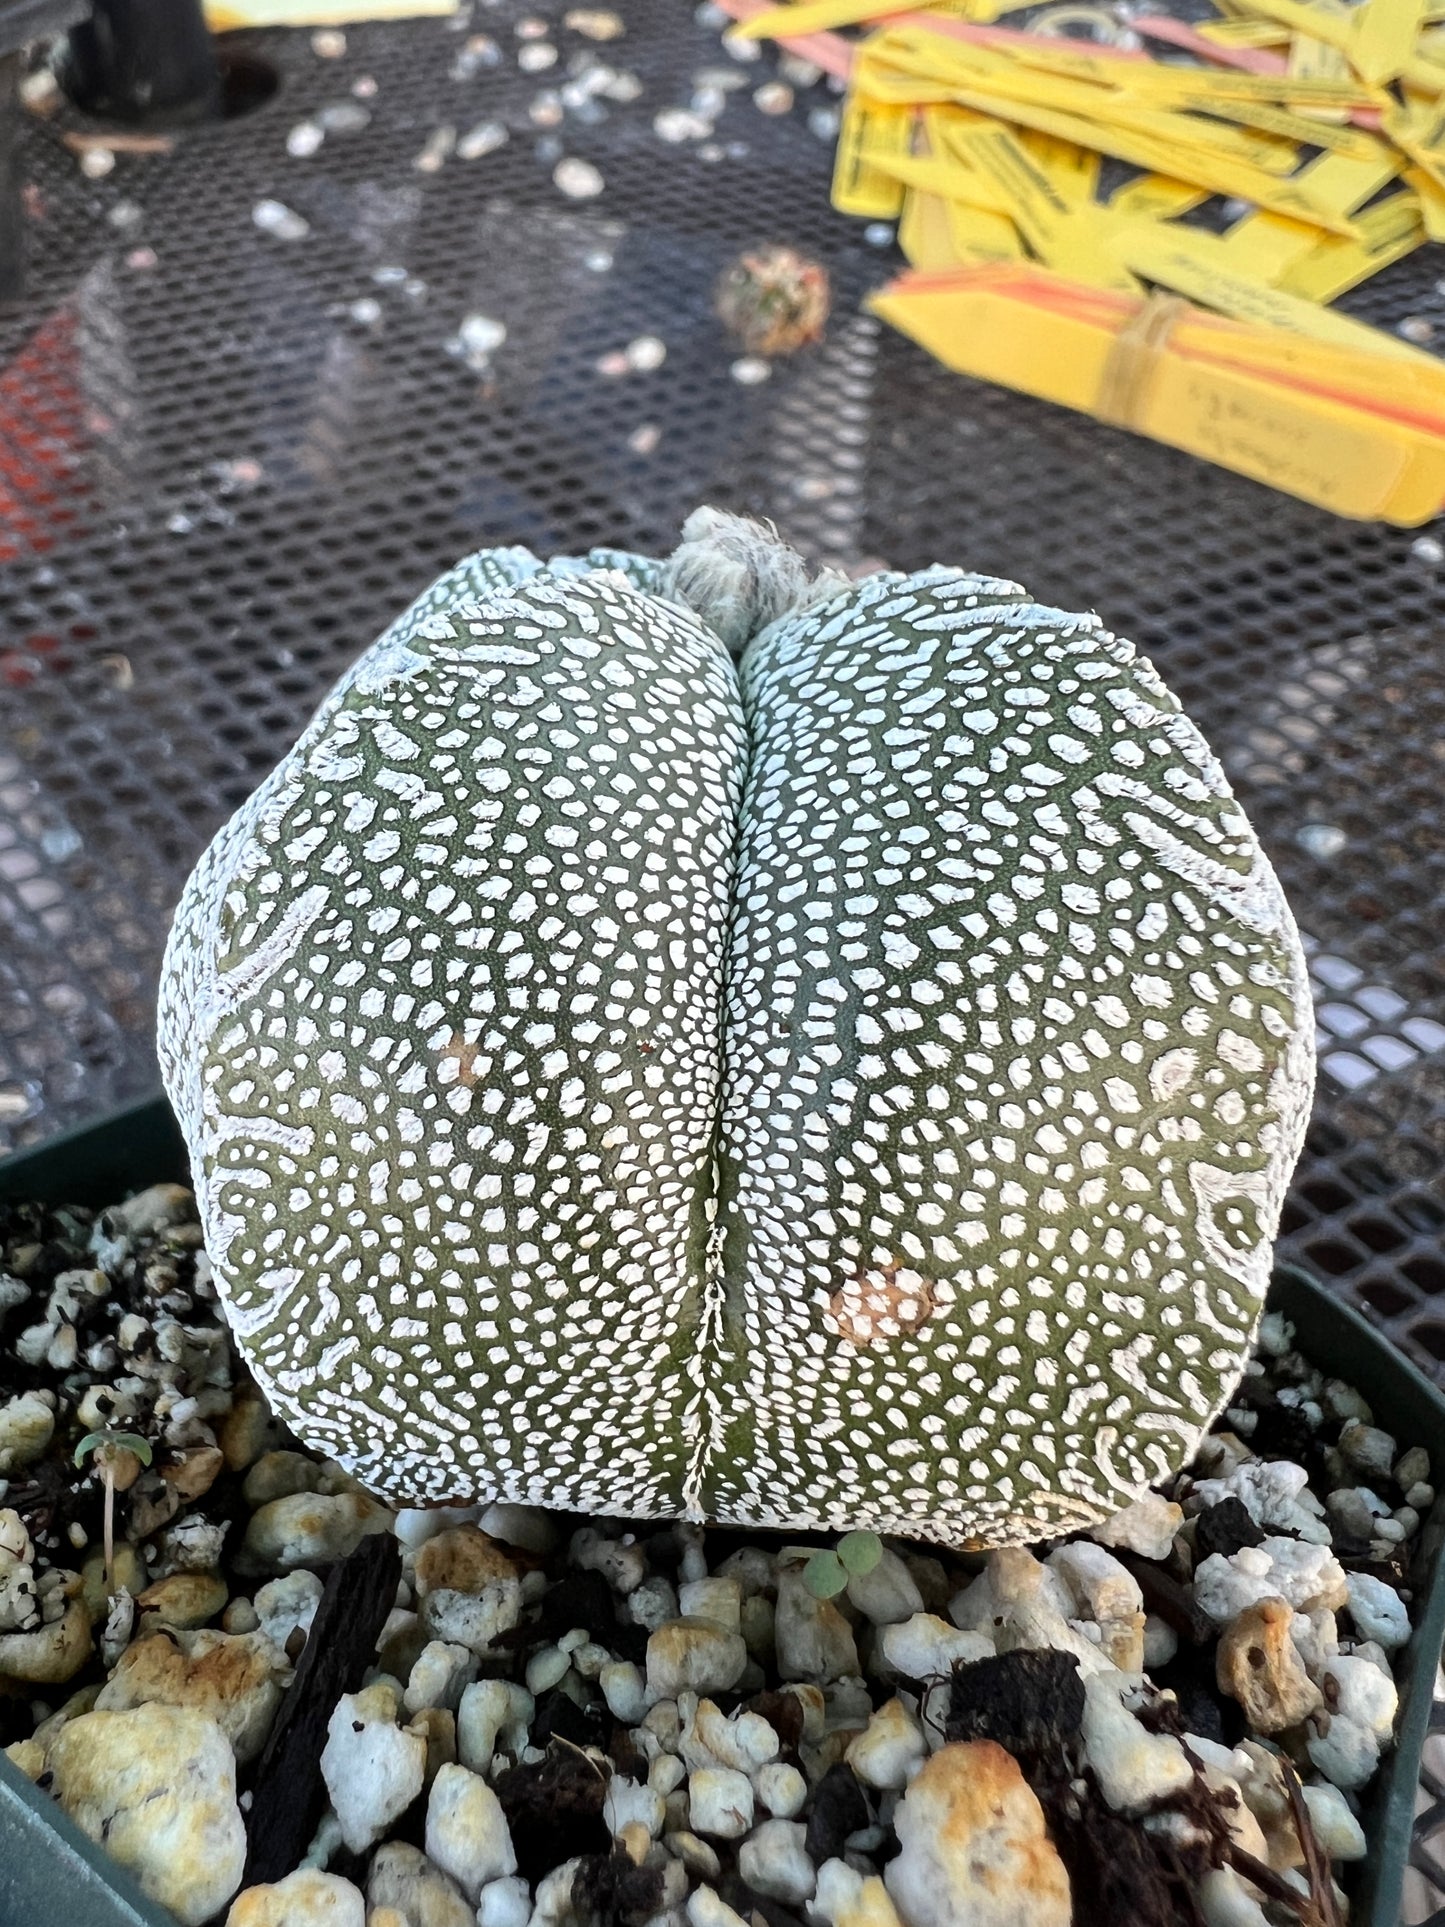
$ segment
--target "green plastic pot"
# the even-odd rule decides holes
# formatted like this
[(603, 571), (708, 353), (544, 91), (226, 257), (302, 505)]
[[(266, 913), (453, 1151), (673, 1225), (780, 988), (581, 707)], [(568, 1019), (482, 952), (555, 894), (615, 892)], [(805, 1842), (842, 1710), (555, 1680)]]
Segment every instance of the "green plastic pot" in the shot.
[[(1352, 1927), (1398, 1927), (1403, 1880), (1409, 1854), (1422, 1749), (1426, 1737), (1445, 1625), (1445, 1435), (1445, 1397), (1359, 1316), (1298, 1269), (1278, 1269), (1269, 1303), (1295, 1323), (1305, 1355), (1321, 1368), (1357, 1387), (1401, 1444), (1422, 1445), (1429, 1453), (1443, 1492), (1417, 1536), (1414, 1581), (1424, 1603), (1396, 1674), (1401, 1698), (1396, 1744), (1368, 1793), (1363, 1817), (1369, 1843), (1367, 1859), (1351, 1870)], [(27, 1927), (175, 1927), (171, 1916), (144, 1899), (123, 1872), (0, 1754), (0, 1923), (27, 1923)], [(157, 1097), (0, 1162), (0, 1197), (103, 1206), (151, 1183), (187, 1178), (183, 1143), (167, 1104)]]

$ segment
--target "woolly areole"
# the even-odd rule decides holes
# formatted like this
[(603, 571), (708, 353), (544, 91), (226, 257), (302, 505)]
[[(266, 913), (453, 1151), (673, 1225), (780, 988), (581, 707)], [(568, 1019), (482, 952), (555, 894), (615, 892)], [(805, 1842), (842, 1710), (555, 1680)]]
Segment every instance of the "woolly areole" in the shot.
[(406, 1502), (488, 1496), (630, 1516), (680, 1514), (777, 1527), (894, 1530), (949, 1541), (1032, 1541), (1111, 1513), (1187, 1460), (1246, 1361), (1312, 1089), (1312, 1022), (1300, 944), (1277, 882), (1205, 743), (1146, 662), (1092, 618), (1037, 606), (1015, 585), (953, 570), (814, 581), (765, 531), (702, 511), (670, 565), (604, 551), (542, 565), (524, 550), (481, 552), (447, 574), (358, 661), (272, 776), (216, 838), (185, 889), (164, 962), (159, 1043), (228, 1320), (260, 1384), (294, 1430), (383, 1495)]

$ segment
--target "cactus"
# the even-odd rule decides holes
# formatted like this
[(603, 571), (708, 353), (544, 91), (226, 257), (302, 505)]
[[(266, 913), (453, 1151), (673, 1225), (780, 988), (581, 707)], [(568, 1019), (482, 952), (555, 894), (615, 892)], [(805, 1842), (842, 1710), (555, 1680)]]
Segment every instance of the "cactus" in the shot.
[(608, 552), (542, 565), (524, 551), (483, 552), (447, 575), (360, 659), (277, 770), (215, 840), (186, 888), (166, 954), (159, 1039), (227, 1315), (256, 1376), (296, 1432), (380, 1493), (409, 1502), (489, 1496), (616, 1513), (1006, 1544), (1073, 1529), (1114, 1510), (1184, 1463), (1243, 1369), (1269, 1277), (1271, 1244), (1312, 1091), (1312, 1030), (1301, 948), (1278, 884), (1206, 745), (1147, 663), (1092, 618), (1037, 606), (1015, 585), (953, 570), (813, 581), (767, 532), (700, 510), (670, 566)]

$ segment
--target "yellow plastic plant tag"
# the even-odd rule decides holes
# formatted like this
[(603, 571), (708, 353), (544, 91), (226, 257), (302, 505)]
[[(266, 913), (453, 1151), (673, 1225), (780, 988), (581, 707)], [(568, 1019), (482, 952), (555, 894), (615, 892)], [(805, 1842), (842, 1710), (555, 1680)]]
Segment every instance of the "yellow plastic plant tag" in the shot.
[(1214, 147), (1184, 146), (1137, 127), (1097, 121), (1025, 101), (1014, 101), (1006, 107), (997, 99), (968, 88), (955, 88), (951, 98), (988, 116), (996, 113), (1014, 123), (1050, 133), (1126, 161), (1145, 170), (1192, 182), (1214, 193), (1237, 197), (1347, 235), (1354, 232), (1348, 219), (1316, 206), (1303, 188)]
[(1087, 207), (1093, 205), (1101, 168), (1101, 156), (1096, 152), (1046, 134), (1023, 130), (1018, 137), (1019, 146), (1045, 174), (1051, 186), (1070, 207)]
[(1445, 186), (1431, 174), (1416, 165), (1405, 169), (1404, 179), (1417, 198), (1427, 238), (1436, 243), (1445, 242)]
[(1384, 129), (1398, 147), (1415, 162), (1416, 166), (1445, 188), (1445, 109), (1436, 102), (1394, 107), (1384, 115)]
[[(1355, 52), (1354, 29), (1355, 10), (1347, 7), (1337, 11), (1331, 7), (1305, 4), (1300, 0), (1249, 0), (1254, 11), (1288, 26), (1293, 30), (1324, 41), (1340, 50), (1353, 65)], [(1435, 65), (1413, 50), (1393, 77), (1408, 80), (1426, 92), (1437, 93), (1445, 88), (1445, 67)]]
[(1105, 240), (1111, 216), (1077, 194), (1078, 176), (1071, 178), (1069, 191), (1064, 191), (1008, 129), (995, 123), (974, 122), (949, 128), (948, 144), (965, 158), (974, 172), (990, 180), (1005, 197), (1015, 225), (1034, 252), (1051, 268), (1085, 283), (1131, 291), (1138, 289), (1137, 278), (1121, 265)]
[(1386, 151), (1385, 144), (1369, 133), (1347, 125), (1341, 125), (1260, 101), (1237, 101), (1201, 95), (1182, 97), (1178, 104), (1183, 107), (1239, 123), (1282, 138), (1292, 143), (1313, 145), (1357, 159), (1367, 161)]
[(1364, 238), (1357, 243), (1338, 236), (1322, 237), (1310, 251), (1294, 258), (1272, 281), (1281, 290), (1325, 305), (1424, 244), (1427, 238), (1418, 196), (1405, 192), (1390, 197), (1360, 217), (1359, 225)]
[(1015, 262), (1023, 259), (1024, 251), (1020, 236), (1012, 221), (1004, 215), (956, 201), (945, 203), (953, 248), (961, 263)]
[(1010, 216), (1013, 208), (1011, 197), (991, 178), (949, 157), (938, 155), (924, 157), (898, 154), (879, 154), (876, 165), (910, 193), (935, 194), (947, 200), (956, 200), (984, 211)]
[(1128, 324), (1106, 323), (1093, 313), (1011, 294), (996, 268), (936, 277), (908, 276), (868, 300), (873, 311), (914, 338), (951, 368), (1093, 414), (1107, 394), (1106, 418), (1344, 515), (1414, 524), (1436, 513), (1445, 499), (1445, 442), (1422, 429), (1380, 419), (1331, 399), (1275, 384), (1266, 374), (1194, 360), (1171, 351), (1167, 337), (1130, 341)]
[(206, 0), (203, 11), (206, 25), (213, 33), (256, 28), (342, 26), (367, 22), (455, 14), (459, 9), (459, 0)]
[[(1235, 223), (1223, 238), (1233, 270), (1276, 286), (1288, 285), (1282, 278), (1293, 264), (1305, 260), (1327, 241), (1343, 251), (1335, 256), (1337, 271), (1347, 272), (1347, 262), (1369, 259), (1369, 245), (1362, 239), (1368, 216), (1358, 216), (1355, 224), (1362, 237), (1359, 243), (1342, 236), (1323, 236), (1318, 228), (1269, 212), (1256, 212)], [(1331, 153), (1323, 154), (1296, 178), (1308, 182), (1313, 200), (1343, 215), (1351, 214), (1399, 173), (1400, 161), (1395, 151), (1381, 142), (1379, 158), (1366, 162)], [(1292, 292), (1305, 293), (1305, 288), (1293, 288)]]
[(730, 28), (729, 35), (743, 41), (779, 37), (794, 37), (861, 24), (896, 13), (909, 12), (917, 6), (919, 0), (796, 0), (795, 4), (774, 7)]
[[(1348, 79), (1350, 68), (1341, 50), (1311, 35), (1295, 34), (1289, 40), (1288, 71), (1291, 78), (1302, 80), (1328, 79), (1337, 81)], [(1343, 116), (1343, 109), (1322, 107), (1306, 103), (1302, 108), (1299, 100), (1291, 95), (1289, 104), (1297, 111), (1303, 111), (1311, 117), (1337, 119)]]
[(1145, 174), (1125, 183), (1114, 192), (1108, 204), (1112, 211), (1160, 220), (1171, 219), (1191, 210), (1210, 197), (1206, 189), (1157, 174)]
[(910, 106), (880, 103), (854, 91), (848, 95), (842, 114), (832, 180), (832, 203), (840, 212), (868, 219), (894, 219), (902, 209), (904, 189), (896, 177), (882, 170), (875, 159), (880, 153), (908, 155), (915, 112)]
[(1310, 196), (1315, 205), (1349, 217), (1398, 175), (1401, 168), (1400, 156), (1387, 142), (1377, 141), (1369, 158), (1326, 152), (1309, 164), (1295, 179), (1307, 184)]
[(960, 258), (955, 249), (948, 217), (948, 202), (940, 195), (919, 190), (907, 195), (897, 231), (898, 246), (912, 266), (925, 272), (973, 264), (967, 257)]
[(1224, 47), (1263, 50), (1287, 47), (1292, 39), (1289, 30), (1274, 22), (1250, 18), (1202, 21), (1196, 29), (1200, 35)]
[(1196, 230), (1166, 230), (1141, 224), (1122, 227), (1112, 243), (1118, 258), (1144, 278), (1234, 318), (1377, 356), (1412, 361), (1427, 359), (1407, 343), (1294, 295), (1285, 293), (1232, 270), (1228, 242)]
[(1319, 228), (1270, 213), (1254, 213), (1233, 224), (1220, 239), (1227, 251), (1229, 265), (1235, 273), (1274, 286), (1280, 285), (1280, 276), (1293, 264), (1310, 256), (1324, 238), (1339, 242), (1341, 246), (1358, 248), (1358, 244), (1340, 236), (1324, 237)]
[(1344, 50), (1349, 62), (1364, 79), (1377, 85), (1392, 81), (1404, 74), (1415, 53), (1417, 37), (1424, 23), (1424, 0), (1361, 0), (1352, 17), (1350, 45)]
[[(1125, 63), (1115, 61), (1116, 84), (1128, 90), (1143, 93), (1167, 102), (1188, 99), (1276, 104), (1287, 91), (1291, 99), (1322, 107), (1367, 107), (1383, 105), (1387, 96), (1346, 73), (1344, 77), (1318, 76), (1287, 87), (1281, 76), (1229, 69), (1223, 70), (1151, 62)], [(1032, 51), (1025, 57), (1032, 63)]]

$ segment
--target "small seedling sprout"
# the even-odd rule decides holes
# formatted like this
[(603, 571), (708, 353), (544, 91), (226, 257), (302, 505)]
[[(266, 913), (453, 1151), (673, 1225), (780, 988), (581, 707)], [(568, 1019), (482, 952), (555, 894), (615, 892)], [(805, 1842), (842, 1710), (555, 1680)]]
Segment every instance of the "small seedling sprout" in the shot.
[(881, 1560), (883, 1551), (882, 1541), (876, 1533), (865, 1529), (847, 1532), (839, 1541), (836, 1550), (838, 1558), (850, 1576), (863, 1576), (875, 1569)]
[(877, 1534), (866, 1530), (848, 1532), (839, 1540), (836, 1550), (822, 1549), (809, 1559), (803, 1571), (804, 1584), (813, 1596), (823, 1600), (830, 1599), (845, 1590), (851, 1577), (865, 1575), (876, 1567), (882, 1557), (883, 1543)]
[(121, 1451), (130, 1451), (145, 1467), (151, 1464), (153, 1455), (150, 1443), (138, 1434), (100, 1430), (87, 1433), (75, 1447), (74, 1462), (79, 1468), (91, 1454), (104, 1483), (104, 1557), (107, 1594), (115, 1592), (114, 1562), (114, 1509), (116, 1460)]

